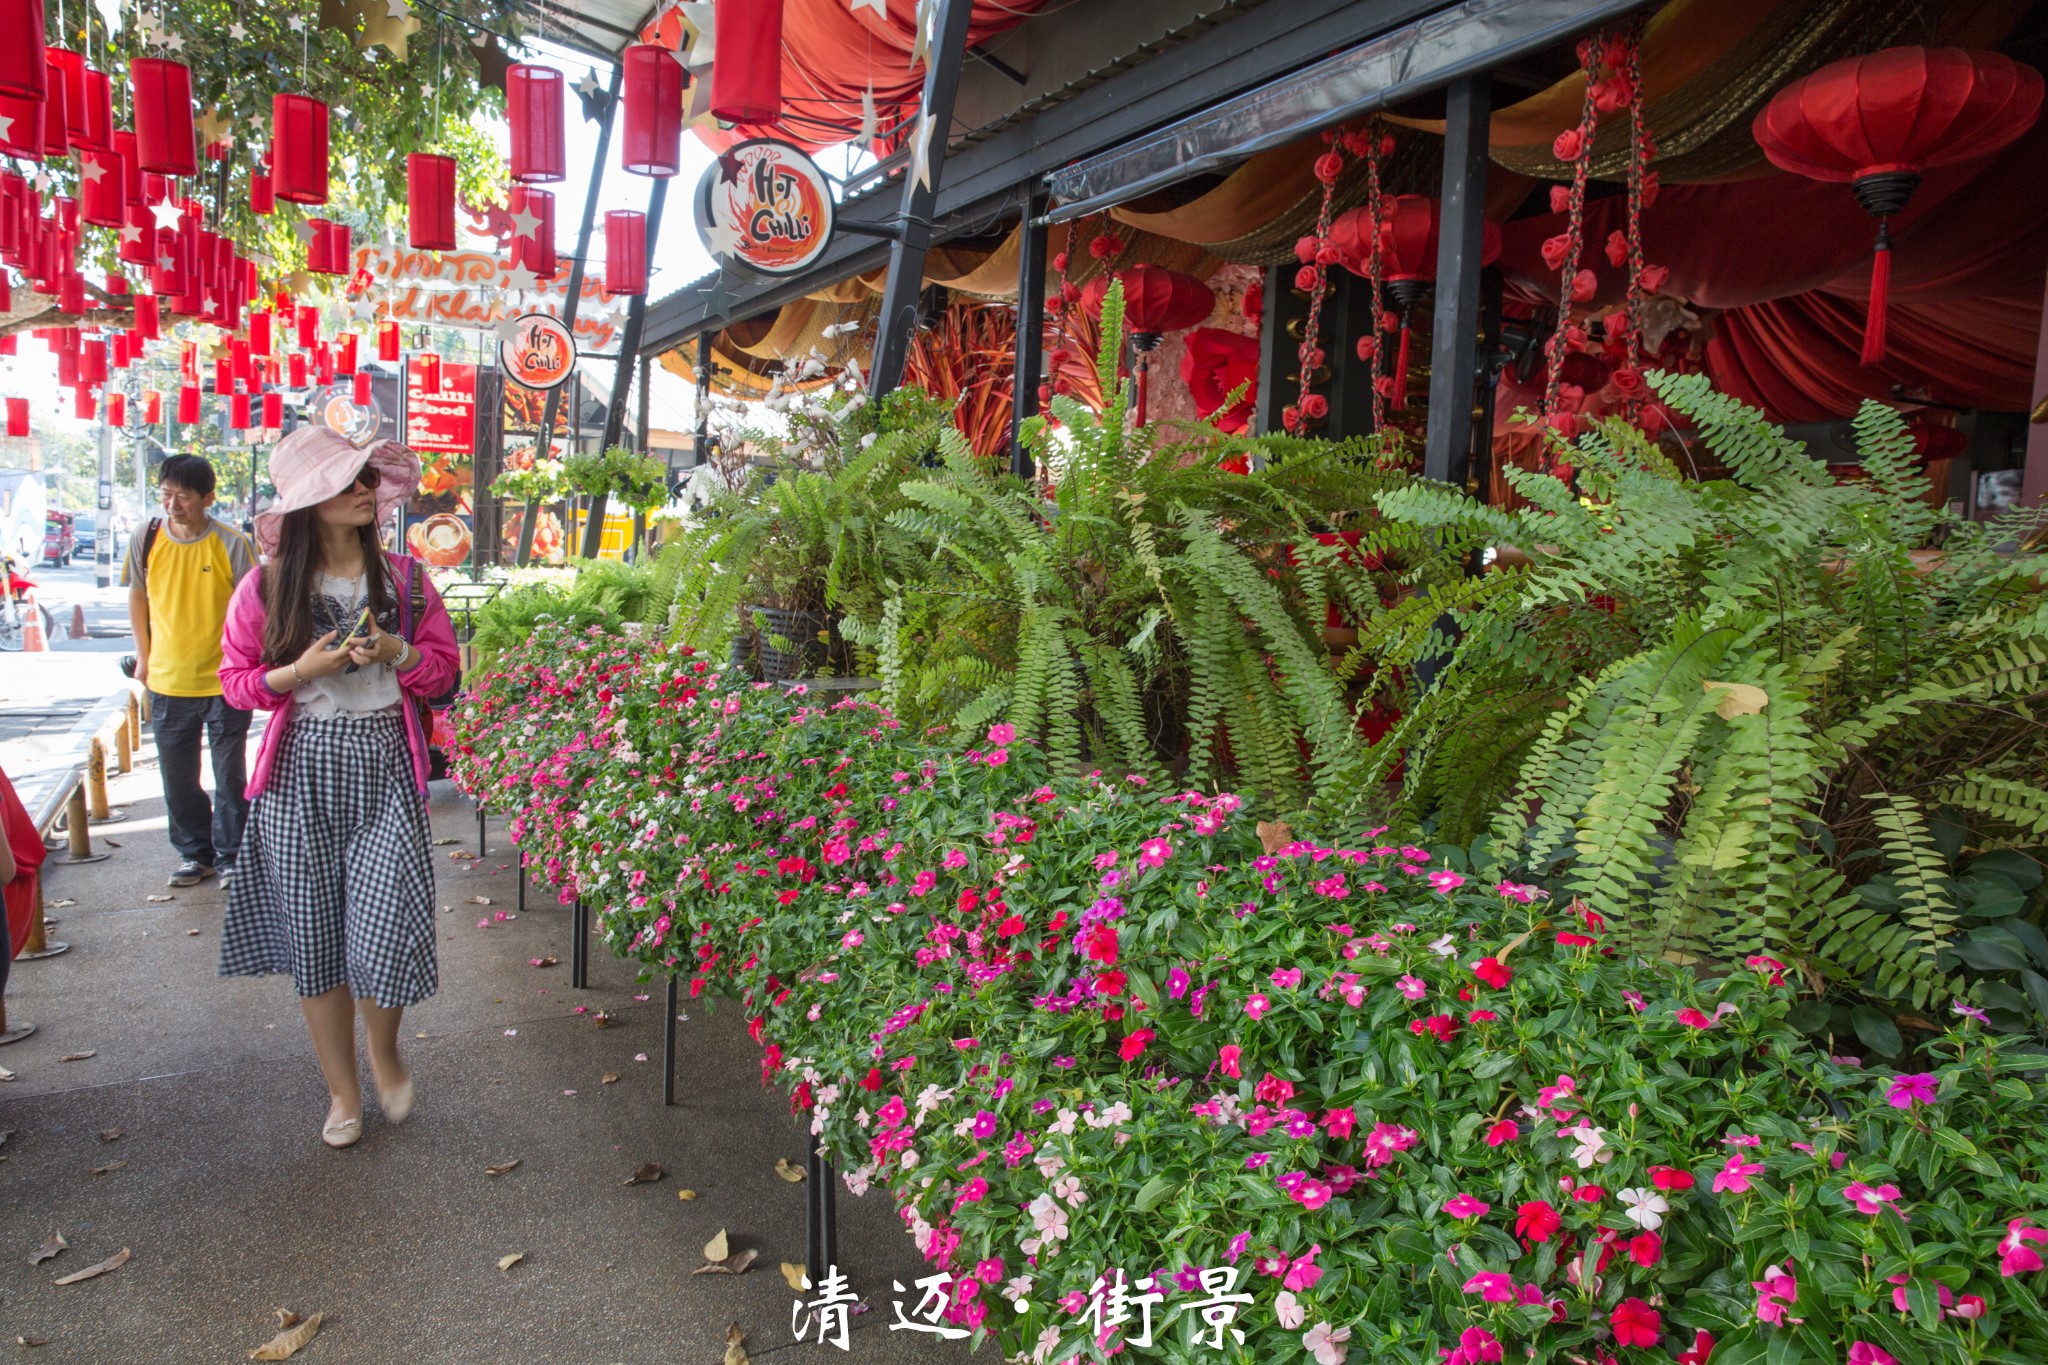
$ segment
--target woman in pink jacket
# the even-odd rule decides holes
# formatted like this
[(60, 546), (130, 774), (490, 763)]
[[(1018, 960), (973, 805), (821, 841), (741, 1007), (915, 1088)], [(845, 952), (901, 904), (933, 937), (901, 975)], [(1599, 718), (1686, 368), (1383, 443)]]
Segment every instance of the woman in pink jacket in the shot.
[(448, 614), (416, 561), (383, 551), (375, 529), (419, 482), (419, 460), (393, 441), (362, 450), (325, 428), (300, 428), (279, 442), (269, 462), (278, 501), (255, 521), (257, 540), (268, 560), (233, 593), (224, 631), (221, 681), (229, 705), (276, 712), (263, 737), (248, 790), (253, 804), (225, 915), (220, 974), (291, 972), (332, 1102), (321, 1136), (332, 1147), (352, 1146), (362, 1135), (363, 1100), (356, 1067), (355, 1016), (361, 1014), (383, 1115), (395, 1124), (412, 1111), (416, 1086), (396, 1047), (403, 1009), (433, 994), (438, 982), (427, 792), (427, 737), (417, 703), (450, 687), (459, 667)]

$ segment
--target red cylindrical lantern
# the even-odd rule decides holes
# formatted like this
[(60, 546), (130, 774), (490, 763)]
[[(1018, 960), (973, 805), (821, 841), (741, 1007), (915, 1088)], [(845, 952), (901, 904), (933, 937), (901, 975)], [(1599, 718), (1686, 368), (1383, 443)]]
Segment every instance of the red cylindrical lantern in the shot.
[(61, 79), (64, 93), (63, 123), (67, 141), (82, 145), (87, 128), (86, 60), (83, 54), (63, 48), (51, 47), (45, 50), (52, 79)]
[(29, 402), (26, 398), (10, 397), (6, 400), (7, 422), (7, 434), (11, 437), (27, 437), (30, 433), (30, 423)]
[(230, 428), (238, 431), (250, 429), (251, 424), (251, 395), (236, 392), (230, 396)]
[(272, 314), (267, 311), (252, 311), (248, 317), (249, 349), (253, 355), (268, 356), (272, 353)]
[(87, 309), (82, 277), (73, 270), (65, 269), (58, 286), (59, 307), (61, 311), (76, 314), (82, 313)]
[(135, 332), (143, 341), (160, 339), (159, 299), (153, 294), (140, 294), (135, 297)]
[(98, 395), (96, 390), (90, 387), (80, 387), (75, 394), (75, 416), (81, 420), (90, 420), (98, 415)]
[(343, 333), (339, 340), (336, 362), (336, 369), (342, 376), (353, 376), (357, 370), (357, 357), (358, 335), (353, 332)]
[(310, 348), (317, 343), (320, 317), (318, 307), (311, 305), (302, 305), (297, 308), (296, 319), (298, 344), (302, 348)]
[(96, 385), (105, 383), (108, 377), (108, 345), (103, 339), (85, 340), (80, 347), (79, 378), (82, 383)]
[(131, 206), (142, 204), (142, 173), (139, 163), (139, 151), (136, 136), (131, 130), (117, 129), (110, 135), (110, 150), (122, 158), (123, 180), (122, 192), (124, 203)]
[(302, 353), (293, 353), (288, 360), (288, 371), (290, 378), (290, 387), (296, 390), (307, 387), (307, 359)]
[(415, 356), (412, 363), (421, 392), (429, 395), (438, 394), (440, 390), (441, 370), (440, 357), (434, 352), (423, 352)]
[(16, 334), (10, 334), (0, 335), (0, 356), (12, 356), (18, 354), (18, 338)]
[(346, 275), (352, 272), (353, 262), (352, 229), (347, 223), (329, 222), (325, 230), (328, 239), (327, 255), (331, 274)]
[(457, 245), (456, 214), (456, 189), (457, 163), (454, 157), (429, 153), (412, 153), (407, 156), (408, 212), (408, 242), (415, 250), (452, 251)]
[(215, 389), (217, 394), (226, 394), (234, 390), (236, 378), (232, 354), (216, 359)]
[(269, 392), (262, 395), (261, 424), (265, 429), (276, 429), (282, 426), (282, 396), (275, 392)]
[(67, 156), (70, 149), (67, 123), (69, 95), (65, 75), (54, 56), (46, 56), (48, 67), (48, 86), (44, 102), (43, 140), (42, 152), (44, 159)]
[(564, 126), (564, 75), (551, 67), (517, 63), (505, 69), (505, 104), (510, 133), (508, 165), (510, 178), (516, 182), (531, 184), (552, 183), (566, 179), (566, 155)]
[(367, 405), (371, 400), (371, 373), (366, 370), (358, 370), (353, 378), (353, 402), (359, 406)]
[(142, 394), (143, 402), (143, 419), (146, 424), (154, 425), (162, 422), (162, 393), (154, 389), (145, 389)]
[(162, 59), (137, 57), (129, 65), (134, 98), (133, 117), (141, 171), (168, 176), (191, 176), (197, 173), (198, 161), (189, 69), (182, 64)]
[(83, 75), (82, 101), (83, 105), (82, 130), (72, 137), (74, 144), (97, 150), (112, 150), (113, 121), (110, 80), (107, 74), (87, 68)]
[(621, 166), (630, 173), (663, 178), (673, 176), (679, 171), (681, 150), (683, 68), (667, 48), (654, 44), (629, 45), (623, 52), (623, 113), (621, 135)]
[(251, 211), (259, 215), (268, 216), (274, 212), (276, 198), (271, 177), (266, 171), (252, 169), (249, 187), (249, 202)]
[(330, 256), (331, 239), (328, 234), (329, 221), (316, 217), (307, 219), (308, 236), (307, 241), (306, 268), (310, 273), (334, 274)]
[(5, 270), (0, 270), (0, 311), (10, 311), (12, 307), (12, 283), (11, 278)]
[(191, 424), (199, 421), (201, 414), (201, 389), (195, 384), (187, 384), (180, 387), (177, 411), (177, 421), (182, 424)]
[(646, 219), (644, 213), (630, 210), (615, 210), (606, 212), (605, 223), (606, 258), (604, 279), (607, 292), (614, 295), (645, 295), (647, 283), (646, 238)]
[(43, 154), (43, 121), (46, 105), (43, 101), (8, 95), (0, 95), (0, 128), (7, 130), (0, 138), (0, 152), (40, 161)]
[(387, 320), (379, 325), (378, 347), (380, 360), (395, 361), (401, 357), (401, 341), (399, 324), (394, 320)]
[(47, 69), (43, 59), (46, 43), (44, 0), (0, 0), (0, 93), (41, 103), (47, 88)]
[(125, 189), (126, 175), (118, 153), (103, 150), (81, 152), (81, 215), (87, 223), (97, 226), (119, 228), (125, 225), (127, 208)]
[(717, 51), (711, 77), (710, 109), (715, 118), (728, 123), (773, 123), (781, 113), (782, 25), (783, 0), (716, 0), (714, 11)]
[(126, 395), (118, 390), (110, 390), (107, 395), (107, 419), (110, 425), (117, 428), (126, 427)]
[(277, 199), (299, 204), (323, 204), (327, 202), (329, 166), (328, 105), (308, 95), (280, 93), (273, 96), (273, 119), (271, 149), (273, 190)]
[(523, 186), (512, 186), (509, 195), (509, 212), (513, 218), (529, 213), (538, 221), (532, 234), (521, 234), (515, 230), (511, 243), (511, 262), (514, 268), (524, 265), (541, 280), (551, 279), (557, 272), (558, 264), (555, 247), (554, 222), (554, 197), (551, 192)]

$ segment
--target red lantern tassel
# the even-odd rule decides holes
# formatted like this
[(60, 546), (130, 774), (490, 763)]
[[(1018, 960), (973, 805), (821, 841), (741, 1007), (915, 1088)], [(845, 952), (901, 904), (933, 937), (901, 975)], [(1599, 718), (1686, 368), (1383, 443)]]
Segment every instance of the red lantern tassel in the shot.
[(1892, 258), (1892, 247), (1887, 219), (1880, 219), (1878, 236), (1873, 266), (1865, 334), (1860, 363), (1865, 366), (1878, 365), (1885, 357), (1887, 346), (1887, 317)]
[(1393, 396), (1391, 406), (1395, 411), (1406, 410), (1409, 391), (1409, 367), (1411, 348), (1411, 328), (1408, 316), (1404, 311), (1399, 336), (1399, 341), (1392, 379)]

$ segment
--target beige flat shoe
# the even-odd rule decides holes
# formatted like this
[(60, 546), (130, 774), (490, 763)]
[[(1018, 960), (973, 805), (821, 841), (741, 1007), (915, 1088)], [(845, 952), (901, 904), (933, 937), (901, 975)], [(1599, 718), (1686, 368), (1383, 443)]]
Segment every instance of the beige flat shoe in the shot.
[(413, 1077), (409, 1076), (405, 1083), (388, 1093), (380, 1091), (379, 1098), (380, 1108), (386, 1120), (394, 1124), (403, 1123), (413, 1110), (416, 1098), (416, 1088)]
[(360, 1140), (363, 1131), (361, 1117), (329, 1121), (322, 1129), (322, 1139), (328, 1146), (338, 1149), (352, 1146)]

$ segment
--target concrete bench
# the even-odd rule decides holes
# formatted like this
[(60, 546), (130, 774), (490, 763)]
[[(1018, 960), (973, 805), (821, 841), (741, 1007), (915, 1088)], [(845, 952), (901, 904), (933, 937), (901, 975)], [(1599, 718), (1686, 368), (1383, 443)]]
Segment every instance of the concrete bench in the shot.
[[(66, 852), (54, 861), (60, 865), (98, 861), (110, 855), (92, 850), (89, 824), (117, 817), (109, 805), (106, 782), (110, 765), (120, 772), (129, 772), (140, 743), (147, 693), (132, 681), (109, 695), (63, 733), (33, 738), (28, 744), (29, 756), (14, 784), (40, 835), (49, 843), (61, 817), (66, 834)], [(53, 956), (66, 950), (67, 944), (46, 942), (44, 924), (39, 916), (17, 961)]]

